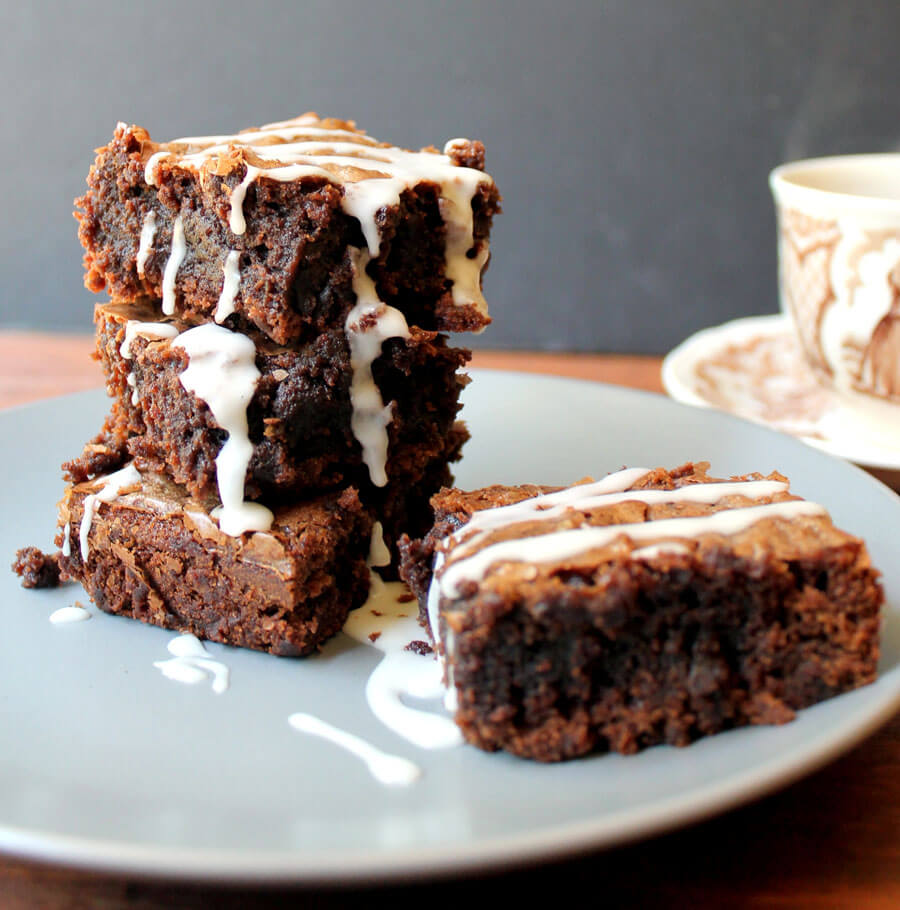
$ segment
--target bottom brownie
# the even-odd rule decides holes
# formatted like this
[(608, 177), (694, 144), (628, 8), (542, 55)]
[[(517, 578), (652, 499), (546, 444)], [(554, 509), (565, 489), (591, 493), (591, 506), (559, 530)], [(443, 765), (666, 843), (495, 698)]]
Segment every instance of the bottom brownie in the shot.
[(192, 500), (167, 480), (155, 475), (140, 476), (131, 466), (115, 475), (68, 487), (60, 506), (62, 571), (82, 583), (99, 609), (218, 642), (290, 656), (307, 655), (341, 629), (349, 612), (363, 603), (368, 593), (369, 575), (366, 562), (371, 540), (372, 520), (353, 487), (306, 502), (276, 509), (271, 530), (233, 537), (223, 534), (208, 513), (209, 504)]
[(671, 471), (622, 472), (597, 485), (562, 492), (540, 487), (494, 487), (468, 493), (447, 489), (433, 498), (437, 524), (422, 541), (401, 540), (401, 573), (418, 596), (423, 616), (427, 616), (458, 704), (456, 720), (468, 741), (487, 750), (503, 749), (524, 757), (551, 762), (605, 749), (628, 753), (659, 743), (686, 745), (696, 738), (745, 724), (785, 722), (799, 709), (875, 679), (881, 590), (862, 541), (835, 528), (823, 508), (791, 496), (783, 477), (739, 478), (723, 487), (698, 464)]

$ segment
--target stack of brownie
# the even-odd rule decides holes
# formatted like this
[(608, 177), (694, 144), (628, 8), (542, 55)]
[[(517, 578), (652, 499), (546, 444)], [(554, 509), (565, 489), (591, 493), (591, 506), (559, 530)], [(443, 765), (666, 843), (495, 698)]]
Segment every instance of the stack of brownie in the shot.
[(84, 584), (98, 607), (204, 638), (286, 654), (308, 654), (366, 598), (370, 565), (396, 566), (395, 541), (403, 534), (422, 535), (432, 521), (429, 496), (451, 480), (450, 469), (468, 434), (457, 418), (467, 350), (450, 346), (444, 331), (480, 331), (489, 321), (481, 287), (492, 217), (500, 209), (497, 188), (485, 171), (483, 145), (462, 139), (416, 153), (379, 143), (349, 123), (310, 115), (229, 136), (192, 137), (157, 145), (142, 128), (119, 125), (110, 144), (99, 151), (77, 211), (90, 289), (111, 296), (95, 310), (97, 349), (113, 404), (102, 430), (64, 470), (71, 482), (61, 506), (63, 569)]

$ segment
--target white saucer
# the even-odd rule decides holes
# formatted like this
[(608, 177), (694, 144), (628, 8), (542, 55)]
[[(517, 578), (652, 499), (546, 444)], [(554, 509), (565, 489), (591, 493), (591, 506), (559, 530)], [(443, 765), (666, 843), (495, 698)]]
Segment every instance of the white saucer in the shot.
[[(900, 471), (900, 440), (891, 426), (865, 419), (845, 405), (836, 393), (819, 383), (803, 358), (790, 323), (783, 314), (740, 319), (695, 333), (670, 352), (663, 361), (662, 380), (667, 393), (679, 402), (723, 410), (792, 435), (821, 450), (852, 461), (877, 473)], [(896, 478), (888, 474), (885, 478), (893, 485)]]

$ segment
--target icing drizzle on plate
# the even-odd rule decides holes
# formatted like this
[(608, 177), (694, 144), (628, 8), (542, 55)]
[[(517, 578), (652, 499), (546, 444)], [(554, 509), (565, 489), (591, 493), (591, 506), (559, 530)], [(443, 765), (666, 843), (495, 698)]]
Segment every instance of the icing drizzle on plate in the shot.
[(82, 605), (76, 604), (65, 606), (56, 610), (50, 615), (49, 620), (52, 624), (69, 624), (89, 620), (92, 614)]
[(366, 695), (370, 708), (378, 719), (394, 732), (422, 749), (441, 749), (457, 745), (463, 741), (457, 725), (445, 714), (409, 706), (404, 699), (411, 698), (440, 700), (445, 696), (441, 667), (436, 660), (406, 650), (410, 642), (424, 637), (425, 633), (417, 621), (418, 608), (415, 601), (403, 602), (398, 598), (408, 593), (404, 584), (397, 582), (385, 583), (373, 578), (373, 586), (368, 602), (350, 614), (343, 631), (356, 641), (374, 647), (385, 655), (366, 682)]
[(217, 694), (223, 694), (229, 687), (230, 671), (224, 663), (213, 658), (199, 639), (192, 634), (183, 633), (170, 640), (166, 650), (173, 656), (168, 660), (154, 662), (154, 667), (158, 668), (166, 678), (186, 684), (196, 684), (212, 678), (212, 691)]
[(323, 738), (344, 749), (364, 761), (373, 777), (379, 782), (388, 786), (408, 786), (421, 777), (421, 769), (411, 761), (402, 757), (383, 752), (359, 737), (339, 729), (312, 715), (300, 712), (289, 715), (288, 722), (295, 730)]

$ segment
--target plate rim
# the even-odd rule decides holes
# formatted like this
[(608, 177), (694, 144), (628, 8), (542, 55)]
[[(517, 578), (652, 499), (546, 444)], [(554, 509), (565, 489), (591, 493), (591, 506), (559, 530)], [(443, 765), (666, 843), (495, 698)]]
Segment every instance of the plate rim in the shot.
[(298, 863), (299, 850), (265, 851), (230, 848), (192, 848), (151, 845), (124, 845), (116, 841), (34, 832), (0, 823), (0, 850), (19, 858), (109, 874), (127, 874), (180, 881), (261, 884), (372, 884), (443, 879), (481, 871), (518, 867), (536, 861), (558, 860), (627, 845), (713, 818), (776, 792), (812, 774), (843, 755), (887, 723), (900, 709), (900, 666), (878, 680), (890, 680), (895, 691), (859, 724), (849, 726), (840, 737), (828, 737), (829, 745), (810, 758), (807, 750), (798, 750), (787, 760), (778, 757), (703, 790), (701, 795), (680, 795), (637, 809), (626, 809), (603, 817), (602, 821), (583, 821), (542, 828), (540, 832), (479, 839), (476, 844), (456, 847), (450, 852), (441, 847), (406, 848), (384, 855), (360, 849)]

